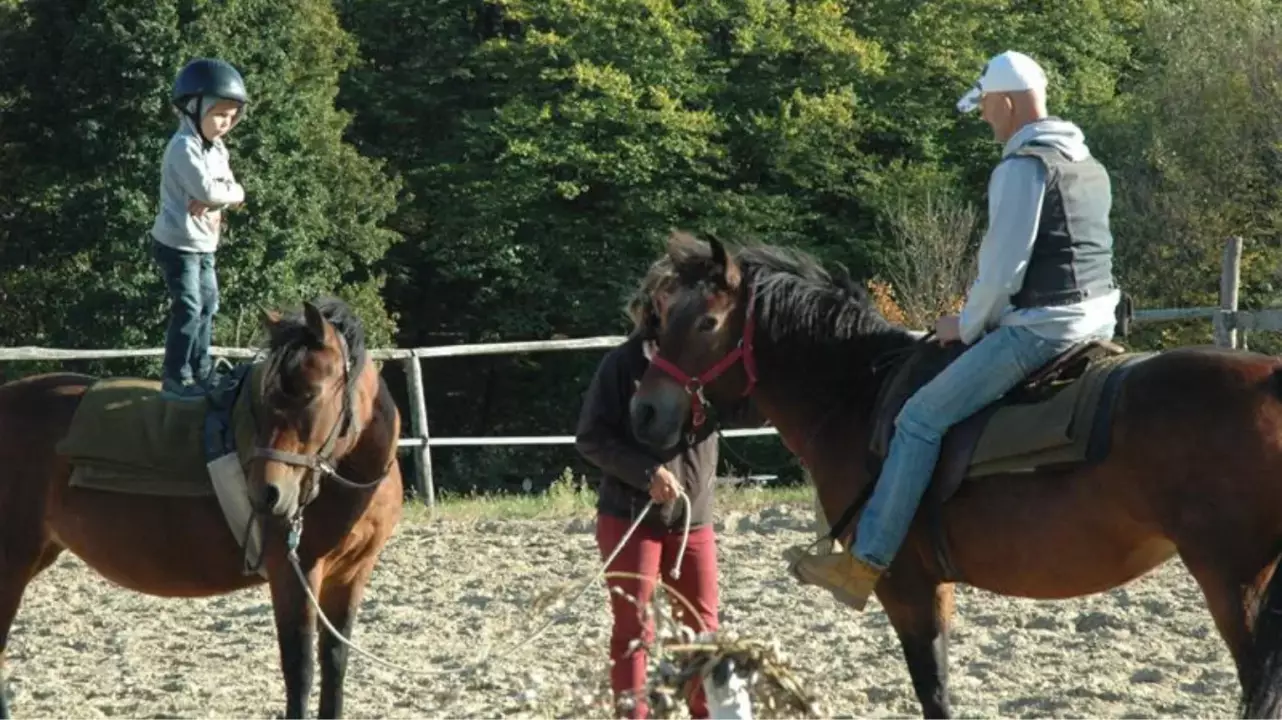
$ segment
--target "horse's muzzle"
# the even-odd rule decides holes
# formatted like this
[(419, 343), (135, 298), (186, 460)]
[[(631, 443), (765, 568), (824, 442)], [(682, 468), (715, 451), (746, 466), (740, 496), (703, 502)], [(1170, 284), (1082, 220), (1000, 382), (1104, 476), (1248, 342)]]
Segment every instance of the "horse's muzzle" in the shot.
[(299, 486), (295, 482), (284, 486), (277, 484), (268, 483), (263, 485), (262, 502), (262, 507), (268, 510), (275, 516), (285, 518), (293, 517), (297, 512), (299, 505)]
[(672, 411), (664, 412), (662, 407), (649, 399), (633, 396), (630, 405), (630, 420), (634, 436), (641, 442), (655, 450), (663, 451), (672, 448), (679, 442), (681, 429), (680, 415)]

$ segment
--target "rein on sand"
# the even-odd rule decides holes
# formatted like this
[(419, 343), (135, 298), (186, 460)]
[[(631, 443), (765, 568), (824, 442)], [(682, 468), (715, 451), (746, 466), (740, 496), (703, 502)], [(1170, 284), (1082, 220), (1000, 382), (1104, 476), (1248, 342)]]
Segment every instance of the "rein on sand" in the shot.
[[(417, 670), (385, 660), (353, 643), (335, 628), (325, 614), (313, 592), (300, 563), (297, 553), (302, 531), (301, 513), (287, 538), (288, 559), (319, 619), (326, 629), (344, 645), (371, 660), (390, 668), (414, 675), (436, 676), (454, 674), (481, 667), (490, 655), (494, 645), (488, 645), (476, 661), (460, 667), (444, 670)], [(591, 579), (570, 599), (567, 608), (579, 599), (599, 578), (614, 576), (641, 579), (638, 574), (622, 572), (608, 572), (609, 567), (654, 506), (656, 501), (650, 499), (618, 544)], [(685, 505), (685, 519), (682, 541), (671, 572), (673, 578), (680, 578), (680, 570), (687, 547), (690, 532), (691, 508), (689, 497), (682, 490), (678, 497)], [(534, 632), (513, 645), (513, 652), (527, 646), (560, 618), (560, 614), (550, 618)], [(678, 598), (702, 627), (702, 621), (689, 601), (659, 579), (655, 579), (657, 584)]]

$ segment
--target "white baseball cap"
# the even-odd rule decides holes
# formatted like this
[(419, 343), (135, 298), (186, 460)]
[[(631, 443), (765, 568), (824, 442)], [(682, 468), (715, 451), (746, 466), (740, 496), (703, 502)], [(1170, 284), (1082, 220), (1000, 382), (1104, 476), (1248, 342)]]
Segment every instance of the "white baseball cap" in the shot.
[(994, 92), (1011, 92), (1033, 90), (1044, 91), (1047, 84), (1047, 78), (1041, 66), (1029, 56), (1019, 52), (1009, 50), (991, 58), (985, 67), (980, 77), (971, 88), (957, 103), (957, 108), (960, 112), (969, 113), (978, 107), (983, 94)]

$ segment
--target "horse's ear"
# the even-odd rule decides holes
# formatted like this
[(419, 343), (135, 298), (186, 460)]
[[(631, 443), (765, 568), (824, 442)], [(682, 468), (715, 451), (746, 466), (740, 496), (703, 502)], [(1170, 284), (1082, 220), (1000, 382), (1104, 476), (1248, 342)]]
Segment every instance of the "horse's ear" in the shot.
[(711, 252), (711, 259), (713, 264), (718, 267), (726, 267), (727, 261), (727, 254), (724, 245), (720, 239), (714, 236), (709, 236), (709, 244)]
[(325, 342), (326, 334), (325, 330), (326, 322), (320, 310), (312, 302), (304, 302), (304, 312), (307, 325), (309, 331), (317, 341), (323, 344)]
[(721, 240), (714, 236), (709, 236), (709, 245), (711, 252), (711, 260), (714, 271), (720, 276), (718, 280), (723, 281), (725, 288), (737, 288), (740, 282), (740, 272), (737, 264), (728, 254), (724, 245)]

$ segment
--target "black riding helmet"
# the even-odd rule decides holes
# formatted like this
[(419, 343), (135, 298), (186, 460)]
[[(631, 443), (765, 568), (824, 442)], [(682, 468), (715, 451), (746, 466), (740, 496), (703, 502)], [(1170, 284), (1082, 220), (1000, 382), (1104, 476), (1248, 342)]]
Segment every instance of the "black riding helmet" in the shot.
[(170, 99), (179, 112), (192, 119), (199, 127), (204, 108), (197, 107), (195, 114), (187, 109), (189, 99), (212, 96), (241, 103), (242, 110), (249, 100), (243, 77), (232, 65), (223, 60), (210, 58), (200, 58), (191, 61), (183, 67), (176, 77)]

